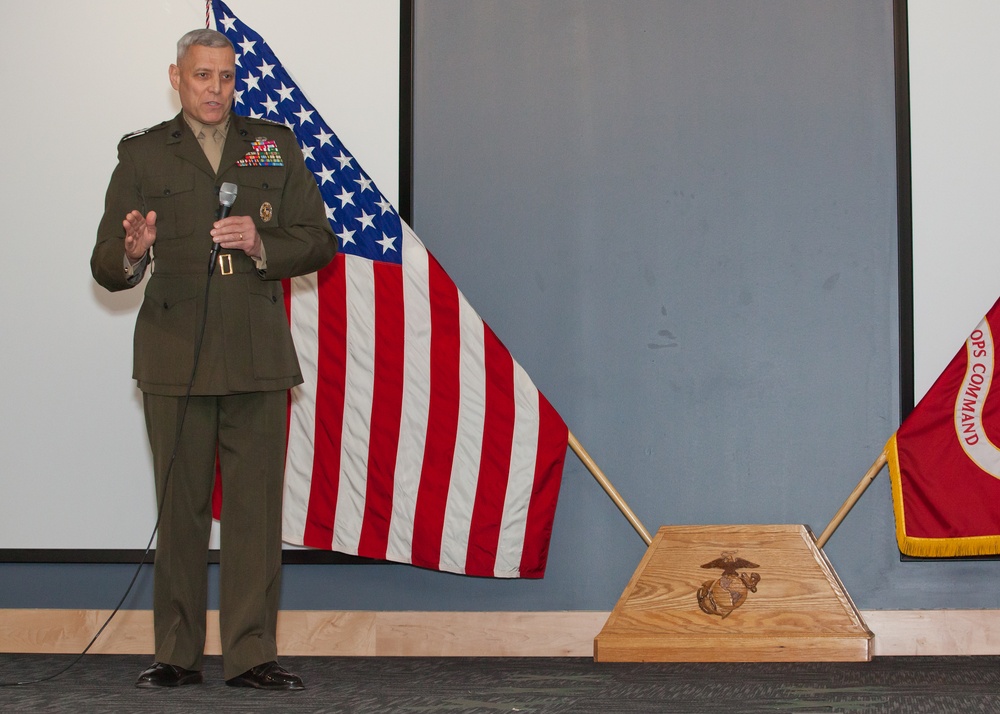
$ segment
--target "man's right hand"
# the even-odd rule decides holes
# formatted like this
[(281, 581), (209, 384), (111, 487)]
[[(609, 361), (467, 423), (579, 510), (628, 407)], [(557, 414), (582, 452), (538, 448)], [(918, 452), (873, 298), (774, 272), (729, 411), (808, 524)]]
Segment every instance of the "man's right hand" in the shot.
[(141, 259), (156, 240), (156, 212), (151, 210), (144, 218), (138, 210), (132, 210), (123, 221), (123, 226), (125, 230), (125, 249), (126, 255), (131, 263), (135, 263)]

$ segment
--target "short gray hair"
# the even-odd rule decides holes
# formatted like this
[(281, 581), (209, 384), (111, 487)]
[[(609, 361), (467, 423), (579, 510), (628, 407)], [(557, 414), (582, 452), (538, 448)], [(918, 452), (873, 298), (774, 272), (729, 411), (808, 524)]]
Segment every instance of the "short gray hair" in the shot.
[(214, 48), (227, 48), (231, 49), (235, 52), (233, 45), (225, 35), (215, 30), (207, 29), (197, 29), (188, 32), (180, 38), (177, 44), (177, 62), (179, 63), (192, 45), (196, 45)]

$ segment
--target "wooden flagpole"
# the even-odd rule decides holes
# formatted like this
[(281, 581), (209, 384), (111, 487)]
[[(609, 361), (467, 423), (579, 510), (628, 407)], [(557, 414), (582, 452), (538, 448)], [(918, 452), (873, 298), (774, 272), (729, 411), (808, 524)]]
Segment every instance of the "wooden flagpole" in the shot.
[(569, 446), (580, 459), (586, 467), (644, 541), (647, 546), (651, 545), (652, 539), (650, 534), (610, 481), (576, 438), (573, 433), (569, 431)]
[[(572, 432), (569, 432), (569, 446), (587, 468), (647, 545), (651, 544), (653, 538), (617, 490)], [(887, 463), (887, 455), (883, 451), (857, 485), (822, 533), (816, 541), (817, 548), (823, 548), (833, 534)]]
[(822, 549), (826, 543), (878, 474), (887, 463), (887, 454), (883, 451), (861, 480), (841, 507), (816, 542), (817, 547)]

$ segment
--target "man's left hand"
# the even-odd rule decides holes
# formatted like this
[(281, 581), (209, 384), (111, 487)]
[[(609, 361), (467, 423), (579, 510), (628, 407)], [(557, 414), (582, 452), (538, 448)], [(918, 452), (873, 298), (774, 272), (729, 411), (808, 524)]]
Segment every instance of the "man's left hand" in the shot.
[(248, 216), (230, 216), (215, 222), (211, 234), (214, 241), (227, 250), (241, 250), (254, 259), (259, 259), (261, 255), (261, 240), (252, 218)]

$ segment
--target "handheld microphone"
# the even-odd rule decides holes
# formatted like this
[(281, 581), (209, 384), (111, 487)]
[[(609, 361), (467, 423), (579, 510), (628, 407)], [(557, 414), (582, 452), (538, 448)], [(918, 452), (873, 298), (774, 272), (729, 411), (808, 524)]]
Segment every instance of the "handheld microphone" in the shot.
[[(219, 189), (219, 195), (220, 205), (218, 211), (217, 220), (220, 220), (228, 216), (237, 196), (238, 188), (236, 184), (229, 182), (224, 182)], [(213, 274), (220, 247), (220, 243), (213, 243), (210, 255), (209, 271), (209, 275)]]

